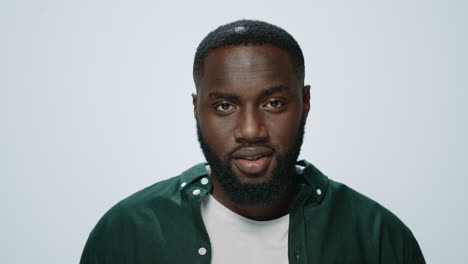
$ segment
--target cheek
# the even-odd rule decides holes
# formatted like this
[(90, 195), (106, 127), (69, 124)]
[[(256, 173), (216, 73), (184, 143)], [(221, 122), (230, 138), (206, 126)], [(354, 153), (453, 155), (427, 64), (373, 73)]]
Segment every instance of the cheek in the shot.
[(224, 159), (231, 149), (232, 150), (234, 147), (235, 142), (233, 139), (233, 133), (235, 126), (235, 119), (227, 118), (221, 118), (214, 116), (205, 116), (199, 119), (199, 124), (206, 141), (216, 154)]
[(275, 145), (281, 153), (285, 153), (294, 143), (296, 134), (297, 134), (300, 122), (300, 116), (296, 114), (283, 115), (267, 118), (265, 120), (265, 125), (269, 132), (271, 143)]

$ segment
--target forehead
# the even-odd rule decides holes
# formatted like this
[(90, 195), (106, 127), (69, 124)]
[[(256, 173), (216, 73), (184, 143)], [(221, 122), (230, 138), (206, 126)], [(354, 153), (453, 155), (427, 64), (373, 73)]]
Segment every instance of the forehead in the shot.
[(203, 77), (199, 82), (199, 92), (203, 93), (205, 91), (216, 89), (224, 89), (235, 90), (238, 92), (255, 89), (268, 88), (268, 86), (276, 86), (280, 85), (289, 87), (298, 85), (298, 80), (293, 68), (292, 60), (287, 52), (270, 44), (254, 45), (228, 46), (215, 49), (209, 52), (204, 61)]

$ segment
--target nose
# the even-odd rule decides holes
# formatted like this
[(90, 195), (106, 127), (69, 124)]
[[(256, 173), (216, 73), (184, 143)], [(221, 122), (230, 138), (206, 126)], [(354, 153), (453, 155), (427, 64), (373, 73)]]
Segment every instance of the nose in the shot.
[(240, 113), (237, 119), (237, 124), (234, 133), (235, 140), (238, 142), (244, 142), (252, 144), (256, 143), (263, 142), (267, 139), (268, 135), (268, 131), (264, 125), (263, 119), (260, 113), (256, 113), (256, 111), (246, 109), (246, 110)]

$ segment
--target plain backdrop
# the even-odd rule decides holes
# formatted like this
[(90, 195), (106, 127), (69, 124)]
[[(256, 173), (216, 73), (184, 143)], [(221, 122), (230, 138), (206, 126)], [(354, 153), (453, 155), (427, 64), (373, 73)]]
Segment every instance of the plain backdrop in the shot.
[(468, 162), (468, 93), (468, 2), (447, 0), (289, 1), (68, 1), (0, 0), (0, 7), (0, 263), (77, 263), (89, 233), (101, 216), (118, 201), (153, 183), (176, 175), (196, 163), (204, 161), (196, 137), (191, 95), (194, 90), (192, 79), (192, 65), (195, 49), (204, 36), (219, 25), (242, 18), (259, 19), (281, 26), (295, 37), (303, 49), (306, 63), (306, 83), (311, 85), (311, 107), (301, 157), (310, 161), (331, 178), (344, 183), (374, 199), (398, 215), (410, 228), (418, 240), (428, 263), (465, 263), (468, 258), (467, 166)]

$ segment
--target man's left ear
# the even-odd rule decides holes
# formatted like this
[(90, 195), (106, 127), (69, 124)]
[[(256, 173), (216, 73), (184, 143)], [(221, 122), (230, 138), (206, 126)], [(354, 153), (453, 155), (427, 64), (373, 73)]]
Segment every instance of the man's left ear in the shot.
[(198, 95), (194, 93), (192, 93), (193, 106), (194, 116), (196, 118), (197, 118), (197, 114), (198, 100)]
[(305, 116), (307, 117), (308, 113), (310, 109), (310, 85), (305, 85), (303, 88), (302, 94), (303, 102), (303, 108)]

